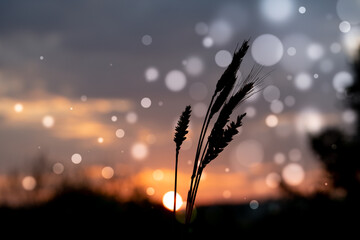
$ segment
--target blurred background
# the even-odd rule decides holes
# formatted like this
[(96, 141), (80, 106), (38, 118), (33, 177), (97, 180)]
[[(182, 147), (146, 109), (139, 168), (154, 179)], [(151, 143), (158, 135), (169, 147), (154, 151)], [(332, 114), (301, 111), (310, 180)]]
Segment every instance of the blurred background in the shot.
[(85, 226), (110, 226), (135, 222), (140, 226), (147, 225), (149, 233), (155, 231), (154, 223), (162, 223), (163, 229), (170, 229), (170, 211), (164, 206), (173, 200), (164, 198), (166, 193), (173, 190), (175, 153), (174, 128), (178, 118), (187, 104), (193, 108), (190, 124), (190, 132), (180, 151), (178, 194), (186, 201), (198, 138), (206, 111), (217, 81), (229, 63), (238, 44), (250, 38), (250, 47), (238, 74), (240, 79), (247, 76), (254, 64), (263, 65), (262, 75), (270, 73), (259, 92), (242, 104), (236, 114), (247, 113), (240, 132), (222, 154), (205, 169), (197, 197), (197, 215), (194, 219), (193, 235), (210, 226), (219, 226), (211, 231), (231, 231), (238, 229), (251, 233), (258, 227), (274, 230), (273, 226), (297, 227), (305, 222), (325, 225), (333, 229), (351, 228), (351, 222), (341, 221), (350, 212), (358, 214), (360, 168), (358, 159), (359, 133), (359, 88), (360, 4), (359, 0), (319, 0), (169, 1), (160, 0), (146, 1), (26, 1), (0, 1), (0, 212), (8, 226), (14, 221), (30, 227), (33, 216), (41, 216), (45, 219), (63, 216)]

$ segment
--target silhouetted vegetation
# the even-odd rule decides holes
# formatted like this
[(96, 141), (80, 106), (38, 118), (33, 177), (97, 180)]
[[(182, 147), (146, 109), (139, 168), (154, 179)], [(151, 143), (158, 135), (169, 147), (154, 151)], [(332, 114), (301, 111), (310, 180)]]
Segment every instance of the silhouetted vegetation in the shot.
[[(249, 41), (244, 41), (239, 49), (234, 52), (232, 60), (218, 81), (208, 107), (207, 112), (204, 118), (202, 127), (199, 138), (194, 161), (194, 165), (189, 189), (187, 197), (186, 212), (186, 224), (190, 223), (198, 189), (203, 171), (207, 165), (217, 157), (228, 145), (232, 141), (234, 136), (239, 132), (238, 128), (242, 127), (242, 119), (245, 117), (246, 113), (237, 116), (236, 121), (230, 121), (234, 111), (241, 103), (255, 93), (255, 90), (266, 76), (259, 76), (262, 66), (254, 66), (248, 76), (243, 79), (238, 79), (238, 71), (249, 47)], [(177, 173), (177, 166), (179, 150), (180, 150), (179, 143), (185, 139), (190, 115), (190, 105), (185, 112), (181, 116), (176, 129), (175, 141), (177, 145), (176, 154), (175, 177)], [(217, 118), (209, 135), (207, 131), (210, 123), (212, 119), (218, 112)], [(176, 197), (176, 176), (175, 179), (175, 190), (174, 194)], [(206, 137), (206, 142), (204, 148), (203, 145)]]
[(360, 48), (358, 54), (353, 64), (353, 75), (354, 81), (352, 85), (347, 88), (344, 94), (344, 104), (350, 107), (356, 114), (357, 118), (354, 127), (354, 133), (350, 135), (344, 133), (341, 128), (330, 128), (311, 139), (311, 144), (315, 152), (319, 157), (325, 168), (328, 172), (333, 182), (334, 187), (338, 190), (342, 191), (346, 202), (360, 199), (360, 161), (359, 157), (360, 141), (360, 71)]
[[(99, 236), (103, 239), (116, 236), (120, 239), (126, 238), (153, 237), (160, 239), (168, 239), (173, 237), (174, 228), (172, 218), (172, 213), (161, 206), (145, 199), (128, 202), (120, 202), (111, 197), (97, 193), (85, 188), (69, 189), (60, 192), (53, 200), (43, 204), (17, 208), (0, 207), (0, 223), (3, 234), (10, 234), (15, 239), (21, 236), (38, 239), (69, 238), (79, 237), (83, 238)], [(211, 238), (215, 236), (239, 238), (275, 237), (279, 238), (306, 237), (312, 237), (318, 235), (322, 237), (333, 236), (333, 234), (340, 234), (345, 238), (357, 232), (357, 223), (356, 219), (359, 213), (359, 208), (354, 208), (342, 201), (334, 201), (323, 195), (310, 198), (298, 197), (286, 200), (272, 200), (261, 202), (259, 208), (255, 210), (251, 209), (248, 204), (232, 205), (219, 205), (196, 208), (196, 218), (189, 230), (179, 222), (177, 228), (184, 230), (176, 235), (179, 239)]]
[(1, 226), (2, 232), (11, 234), (12, 238), (24, 235), (31, 238), (46, 237), (50, 239), (61, 237), (71, 238), (75, 236), (88, 237), (92, 237), (101, 235), (102, 237), (119, 236), (125, 237), (125, 235), (134, 237), (147, 235), (152, 236), (165, 230), (171, 227), (166, 219), (169, 218), (168, 213), (164, 208), (158, 205), (154, 204), (143, 198), (124, 203), (118, 201), (111, 197), (90, 190), (86, 188), (66, 188), (50, 201), (42, 204), (15, 208), (4, 207), (0, 208), (1, 222)]

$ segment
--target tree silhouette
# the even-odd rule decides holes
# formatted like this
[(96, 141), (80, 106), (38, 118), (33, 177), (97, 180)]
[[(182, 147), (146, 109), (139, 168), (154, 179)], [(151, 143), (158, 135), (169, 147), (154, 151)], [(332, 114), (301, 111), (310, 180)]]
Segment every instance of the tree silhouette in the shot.
[(318, 135), (311, 138), (311, 146), (316, 153), (330, 175), (332, 179), (334, 187), (344, 189), (346, 192), (347, 199), (358, 199), (360, 196), (360, 159), (358, 153), (360, 149), (360, 80), (360, 47), (357, 56), (353, 62), (353, 76), (354, 80), (351, 86), (348, 87), (345, 92), (345, 105), (349, 106), (355, 113), (357, 117), (354, 127), (354, 131), (352, 135), (345, 134), (341, 129), (335, 128), (329, 128)]

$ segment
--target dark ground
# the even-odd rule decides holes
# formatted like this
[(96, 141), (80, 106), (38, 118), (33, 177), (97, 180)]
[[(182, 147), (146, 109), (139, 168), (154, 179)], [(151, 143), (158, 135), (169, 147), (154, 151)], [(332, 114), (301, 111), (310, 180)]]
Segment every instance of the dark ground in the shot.
[(200, 237), (212, 239), (216, 236), (227, 237), (234, 239), (242, 239), (266, 237), (273, 239), (290, 239), (304, 237), (309, 238), (318, 237), (325, 238), (338, 236), (342, 239), (359, 239), (359, 232), (360, 224), (359, 217), (360, 211), (359, 202), (345, 199), (339, 200), (331, 200), (325, 196), (318, 195), (312, 198), (305, 198), (298, 196), (283, 200), (260, 202), (259, 209), (253, 210), (247, 205), (220, 205), (197, 208), (197, 216), (189, 230), (181, 223), (174, 224), (171, 212), (160, 206), (143, 199), (136, 202), (119, 203), (113, 199), (83, 189), (65, 191), (49, 202), (40, 205), (17, 208), (0, 207), (0, 224), (1, 234), (0, 239), (19, 239), (26, 236), (27, 239), (56, 239), (63, 238), (74, 239), (78, 237), (82, 239), (88, 238), (95, 239), (137, 239), (144, 237), (156, 239), (187, 239)]

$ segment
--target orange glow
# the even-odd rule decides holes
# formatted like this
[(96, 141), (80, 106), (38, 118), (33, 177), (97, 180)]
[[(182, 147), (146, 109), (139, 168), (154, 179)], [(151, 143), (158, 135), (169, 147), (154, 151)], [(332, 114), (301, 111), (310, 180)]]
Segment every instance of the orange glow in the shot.
[[(172, 211), (173, 211), (174, 205), (174, 191), (170, 191), (166, 193), (165, 193), (162, 199), (162, 204), (163, 202), (164, 207)], [(183, 201), (181, 196), (177, 193), (176, 196), (176, 211), (178, 211), (181, 207), (183, 205)]]
[[(10, 127), (27, 126), (35, 126), (40, 123), (46, 128), (52, 128), (56, 122), (56, 128), (53, 128), (52, 133), (57, 137), (67, 139), (88, 139), (98, 137), (101, 132), (104, 139), (110, 139), (114, 135), (114, 131), (104, 124), (98, 121), (94, 120), (94, 115), (105, 114), (112, 112), (125, 112), (131, 110), (134, 104), (130, 101), (121, 99), (87, 99), (86, 101), (69, 99), (61, 96), (39, 91), (36, 99), (26, 101), (19, 103), (18, 99), (8, 98), (0, 98), (0, 111), (3, 117), (3, 124)], [(31, 109), (31, 111), (25, 111), (25, 105), (27, 109)]]
[[(152, 201), (166, 205), (170, 211), (173, 207), (173, 192), (168, 193), (165, 198), (164, 193), (173, 188), (174, 181), (173, 170), (171, 169), (162, 168), (163, 178), (160, 182), (153, 178), (153, 174), (157, 169), (147, 169), (140, 171), (136, 174), (124, 164), (118, 164), (110, 168), (102, 165), (84, 165), (76, 171), (72, 170), (72, 165), (67, 167), (68, 173), (71, 173), (69, 180), (74, 184), (83, 183), (84, 179), (91, 185), (92, 189), (126, 201), (131, 198), (136, 190), (143, 189), (142, 193)], [(263, 199), (281, 197), (281, 192), (277, 186), (280, 180), (280, 174), (275, 172), (274, 166), (279, 166), (274, 163), (266, 165), (268, 167), (252, 172), (247, 171), (241, 172), (226, 172), (207, 171), (207, 178), (201, 181), (198, 194), (196, 201), (196, 206), (213, 204), (226, 202), (238, 204), (243, 203), (249, 203), (249, 201), (255, 199), (260, 202)], [(324, 184), (330, 181), (320, 168), (319, 168), (306, 172), (301, 184), (296, 185), (297, 190), (301, 191), (304, 195), (310, 195), (319, 188), (324, 189)], [(37, 190), (41, 191), (42, 196), (52, 196), (54, 187), (61, 183), (58, 175), (65, 169), (62, 164), (56, 163), (53, 168), (54, 174), (45, 174), (40, 177), (44, 180)], [(0, 196), (0, 204), (6, 202), (13, 204), (26, 203), (29, 199), (24, 195), (19, 194), (15, 188), (10, 194)], [(187, 171), (186, 172), (178, 171), (178, 195), (186, 196), (188, 190), (190, 177)], [(29, 191), (34, 190), (37, 186), (37, 180), (32, 176), (24, 176), (21, 180), (22, 189)], [(0, 188), (10, 189), (14, 180), (9, 176), (4, 176), (0, 175)], [(181, 199), (177, 197), (177, 204), (183, 203), (180, 209), (183, 209), (187, 199)], [(114, 170), (114, 174), (111, 181), (97, 181), (106, 177), (110, 177)], [(292, 173), (298, 176), (300, 175), (293, 169)], [(322, 185), (316, 185), (319, 180), (320, 177)], [(263, 177), (264, 173), (269, 173), (267, 177)]]
[(14, 111), (18, 113), (22, 112), (23, 110), (23, 105), (20, 103), (18, 103), (14, 105)]

